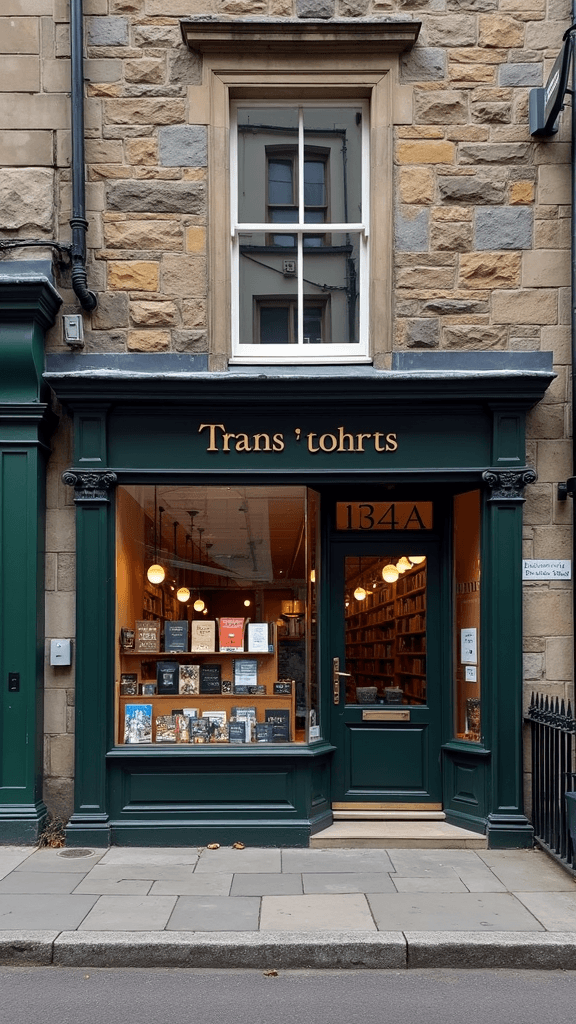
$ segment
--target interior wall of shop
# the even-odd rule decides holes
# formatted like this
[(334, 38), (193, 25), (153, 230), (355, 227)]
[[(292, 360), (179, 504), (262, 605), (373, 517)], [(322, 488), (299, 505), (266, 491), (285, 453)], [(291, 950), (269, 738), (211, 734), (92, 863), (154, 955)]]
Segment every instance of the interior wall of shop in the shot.
[[(527, 461), (537, 467), (538, 483), (526, 489), (524, 556), (540, 558), (571, 557), (571, 501), (558, 503), (555, 484), (571, 475), (569, 236), (570, 145), (568, 116), (563, 117), (559, 134), (547, 142), (533, 142), (527, 130), (528, 89), (545, 83), (570, 19), (570, 0), (409, 0), (218, 0), (85, 0), (87, 98), (86, 107), (89, 285), (100, 294), (98, 310), (84, 317), (87, 353), (186, 352), (208, 360), (210, 341), (206, 318), (207, 125), (189, 96), (201, 80), (200, 60), (182, 45), (178, 18), (198, 14), (281, 17), (402, 15), (423, 21), (419, 43), (400, 60), (398, 112), (394, 132), (394, 348), (408, 350), (553, 350), (557, 377), (542, 402), (529, 416)], [(0, 18), (0, 202), (3, 238), (69, 238), (70, 180), (68, 3), (63, 0), (5, 0)], [(67, 817), (72, 795), (74, 668), (50, 669), (48, 655), (51, 637), (74, 637), (74, 510), (70, 491), (59, 479), (71, 460), (69, 423), (63, 415), (48, 468), (45, 705), (45, 801), (54, 812)], [(524, 665), (526, 703), (533, 689), (561, 698), (572, 696), (572, 599), (570, 582), (525, 584)], [(64, 303), (61, 313), (80, 312), (66, 273), (56, 277)], [(49, 352), (66, 352), (60, 316), (46, 340)], [(45, 248), (11, 251), (10, 258), (46, 258)]]

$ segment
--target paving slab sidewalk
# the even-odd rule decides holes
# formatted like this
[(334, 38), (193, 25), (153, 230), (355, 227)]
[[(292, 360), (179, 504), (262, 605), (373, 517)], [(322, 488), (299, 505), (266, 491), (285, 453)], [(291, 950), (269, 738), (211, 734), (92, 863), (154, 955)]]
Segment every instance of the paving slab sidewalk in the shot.
[(409, 968), (414, 967), (477, 967), (576, 969), (576, 882), (542, 851), (378, 849), (277, 849), (115, 848), (100, 850), (55, 850), (0, 846), (0, 963), (81, 966)]

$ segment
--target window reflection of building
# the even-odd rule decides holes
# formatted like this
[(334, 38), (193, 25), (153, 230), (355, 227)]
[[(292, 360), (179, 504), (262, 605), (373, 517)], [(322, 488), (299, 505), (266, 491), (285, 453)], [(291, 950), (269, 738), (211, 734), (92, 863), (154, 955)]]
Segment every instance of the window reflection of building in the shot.
[[(314, 346), (358, 344), (360, 333), (360, 278), (365, 241), (362, 220), (362, 169), (363, 111), (359, 106), (250, 108), (241, 105), (237, 111), (238, 223), (236, 234), (236, 263), (238, 274), (239, 345), (299, 345)], [(330, 232), (317, 232), (318, 224), (331, 225)], [(284, 230), (269, 231), (272, 224)]]

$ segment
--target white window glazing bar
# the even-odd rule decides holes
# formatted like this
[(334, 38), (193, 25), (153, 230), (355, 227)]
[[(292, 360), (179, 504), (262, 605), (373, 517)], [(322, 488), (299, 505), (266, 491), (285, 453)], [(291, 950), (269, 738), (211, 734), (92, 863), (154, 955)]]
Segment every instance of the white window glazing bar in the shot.
[(298, 272), (298, 291), (297, 314), (298, 335), (297, 342), (299, 346), (303, 346), (303, 239), (302, 228), (304, 221), (304, 113), (303, 108), (299, 106), (298, 115), (298, 232), (297, 238), (298, 244), (297, 266)]

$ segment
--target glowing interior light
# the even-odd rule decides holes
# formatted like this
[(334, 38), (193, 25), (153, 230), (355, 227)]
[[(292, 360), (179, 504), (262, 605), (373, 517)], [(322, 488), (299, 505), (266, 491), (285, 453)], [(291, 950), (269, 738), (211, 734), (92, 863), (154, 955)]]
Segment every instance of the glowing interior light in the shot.
[(187, 602), (190, 598), (190, 590), (185, 587), (181, 587), (176, 591), (176, 596), (179, 601), (183, 603)]
[(361, 585), (355, 589), (354, 594), (354, 599), (361, 601), (365, 599), (367, 595), (366, 591)]
[(165, 578), (165, 570), (160, 564), (152, 564), (147, 571), (147, 579), (153, 584), (157, 585), (162, 583)]
[(408, 556), (410, 562), (414, 565), (418, 565), (422, 564), (425, 560), (425, 556), (418, 556), (410, 555), (412, 556)]
[(387, 564), (382, 570), (382, 575), (383, 579), (387, 582), (393, 582), (397, 581), (399, 574), (398, 570), (395, 565), (391, 564)]
[(195, 611), (202, 612), (205, 608), (205, 603), (201, 598), (197, 598), (194, 602), (193, 606)]

